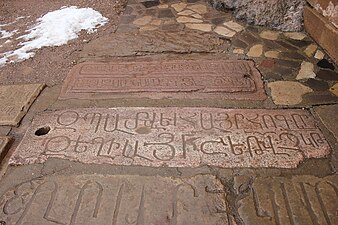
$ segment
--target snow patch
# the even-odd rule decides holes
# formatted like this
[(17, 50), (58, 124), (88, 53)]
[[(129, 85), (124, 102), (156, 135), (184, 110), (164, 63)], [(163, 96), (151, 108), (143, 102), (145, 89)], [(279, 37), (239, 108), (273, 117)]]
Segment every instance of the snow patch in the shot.
[(19, 45), (23, 46), (16, 50), (3, 53), (4, 57), (0, 58), (0, 67), (9, 62), (19, 62), (34, 56), (35, 54), (33, 50), (48, 46), (60, 46), (66, 44), (70, 40), (78, 38), (78, 33), (82, 30), (86, 30), (88, 34), (95, 32), (98, 27), (102, 26), (108, 22), (108, 19), (104, 17), (98, 12), (90, 8), (77, 8), (75, 5), (70, 7), (63, 7), (58, 10), (50, 12), (37, 19), (37, 23), (31, 28), (27, 30), (28, 33), (18, 38), (25, 40)]

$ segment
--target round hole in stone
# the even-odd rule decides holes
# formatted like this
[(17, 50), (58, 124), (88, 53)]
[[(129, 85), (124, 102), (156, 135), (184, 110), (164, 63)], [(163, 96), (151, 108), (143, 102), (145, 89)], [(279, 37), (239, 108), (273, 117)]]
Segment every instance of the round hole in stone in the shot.
[(46, 127), (42, 127), (36, 130), (35, 135), (38, 136), (42, 136), (48, 134), (51, 128), (48, 126), (44, 126)]

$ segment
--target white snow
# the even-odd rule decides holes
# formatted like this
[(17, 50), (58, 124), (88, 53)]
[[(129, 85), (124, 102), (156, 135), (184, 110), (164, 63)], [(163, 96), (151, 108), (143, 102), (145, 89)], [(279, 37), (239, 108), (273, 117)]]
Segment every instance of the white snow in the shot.
[(63, 7), (58, 10), (50, 12), (37, 19), (37, 23), (31, 28), (27, 30), (28, 33), (18, 38), (25, 40), (19, 45), (23, 46), (16, 50), (3, 53), (4, 57), (0, 58), (0, 67), (8, 62), (16, 62), (24, 60), (34, 56), (35, 54), (33, 50), (48, 46), (58, 46), (66, 44), (69, 40), (76, 39), (80, 30), (85, 30), (89, 33), (95, 32), (98, 27), (102, 26), (108, 22), (108, 19), (104, 17), (98, 12), (90, 8), (77, 8), (75, 5), (70, 7)]

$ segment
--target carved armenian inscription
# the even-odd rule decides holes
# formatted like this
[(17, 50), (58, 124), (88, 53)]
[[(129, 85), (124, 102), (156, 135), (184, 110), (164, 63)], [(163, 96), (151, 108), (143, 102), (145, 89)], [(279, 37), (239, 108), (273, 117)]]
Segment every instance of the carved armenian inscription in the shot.
[[(135, 62), (96, 63), (92, 62), (82, 63), (74, 67), (66, 79), (61, 92), (60, 98), (64, 99), (71, 98), (93, 98), (120, 97), (124, 94), (132, 95), (138, 97), (150, 97), (154, 98), (169, 97), (184, 97), (188, 92), (190, 98), (197, 98), (202, 97), (211, 96), (233, 99), (252, 99), (261, 100), (265, 98), (262, 81), (259, 73), (252, 62), (235, 60), (199, 60), (193, 61), (182, 60), (180, 61)], [(154, 96), (155, 91), (158, 95)]]
[[(239, 213), (245, 224), (252, 225), (258, 224), (275, 225), (313, 224), (328, 225), (338, 224), (338, 216), (337, 212), (338, 204), (338, 179), (337, 175), (320, 178), (312, 176), (295, 176), (290, 179), (278, 177), (256, 178), (249, 190), (245, 197), (239, 201)], [(242, 183), (236, 179), (237, 192), (241, 192), (241, 187)]]
[(46, 161), (49, 156), (87, 163), (104, 163), (120, 165), (135, 165), (181, 167), (195, 167), (205, 164), (223, 167), (273, 167), (290, 168), (295, 167), (306, 158), (315, 158), (324, 157), (329, 154), (330, 148), (323, 135), (308, 112), (303, 110), (258, 110), (202, 108), (116, 108), (112, 109), (88, 109), (68, 110), (42, 114), (36, 117), (10, 160), (10, 164), (26, 164)]
[(197, 176), (192, 178), (176, 179), (156, 177), (128, 176), (102, 176), (84, 175), (82, 176), (65, 176), (49, 177), (39, 180), (34, 180), (22, 183), (0, 194), (0, 220), (12, 225), (32, 224), (37, 225), (54, 225), (58, 224), (69, 225), (89, 225), (98, 224), (117, 225), (136, 224), (140, 225), (161, 224), (185, 225), (190, 224), (203, 225), (207, 224), (214, 225), (228, 225), (225, 199), (226, 193), (214, 193), (208, 190), (222, 190), (222, 185), (213, 176)]

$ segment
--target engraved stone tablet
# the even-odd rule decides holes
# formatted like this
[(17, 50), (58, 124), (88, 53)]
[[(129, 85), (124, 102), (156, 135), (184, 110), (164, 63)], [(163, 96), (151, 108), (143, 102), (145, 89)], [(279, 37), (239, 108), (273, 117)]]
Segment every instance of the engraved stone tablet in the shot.
[[(245, 198), (241, 198), (238, 204), (240, 206), (238, 210), (241, 217), (246, 225), (255, 225), (259, 224), (270, 225), (279, 225), (312, 224), (329, 225), (338, 224), (338, 215), (337, 217), (338, 201), (337, 193), (338, 187), (338, 176), (334, 175), (323, 178), (319, 178), (312, 176), (295, 176), (290, 179), (286, 178), (277, 178), (273, 177), (265, 178), (256, 178), (254, 181), (249, 193), (246, 193)], [(237, 182), (242, 179), (237, 179), (236, 184), (238, 190), (240, 185), (247, 187), (243, 182)]]
[(9, 142), (10, 144), (10, 138), (8, 137), (4, 137), (0, 136), (0, 164), (1, 162), (7, 153)]
[(178, 225), (192, 224), (197, 225), (228, 225), (225, 200), (226, 194), (220, 192), (224, 187), (212, 176), (201, 175), (189, 178), (176, 179), (172, 178), (133, 176), (124, 175), (118, 176), (83, 175), (79, 176), (67, 176), (45, 177), (43, 179), (33, 180), (15, 186), (4, 193), (0, 193), (0, 219), (8, 224), (52, 225), (56, 224), (73, 225), (124, 225), (128, 224), (147, 225), (173, 224)]
[(14, 126), (18, 124), (22, 118), (24, 116), (35, 99), (39, 94), (43, 88), (43, 84), (27, 84), (25, 85), (12, 85), (0, 86), (0, 125), (12, 125)]
[(172, 108), (129, 108), (68, 110), (48, 113), (43, 113), (36, 117), (10, 160), (11, 164), (25, 164), (45, 162), (49, 157), (53, 157), (86, 163), (104, 163), (120, 165), (132, 165), (182, 167), (196, 167), (205, 164), (222, 167), (270, 167), (291, 168), (295, 167), (307, 158), (317, 158), (324, 157), (330, 153), (330, 147), (309, 113), (303, 110), (226, 109), (206, 108)]
[(82, 99), (96, 99), (134, 97), (140, 97), (156, 99), (164, 98), (193, 99), (203, 99), (208, 98), (248, 100), (263, 100), (266, 98), (260, 73), (254, 66), (253, 62), (241, 60), (183, 60), (179, 61), (160, 61), (130, 62), (101, 63), (95, 62), (88, 62), (77, 65), (73, 68), (66, 79), (59, 97), (61, 99), (77, 98)]

